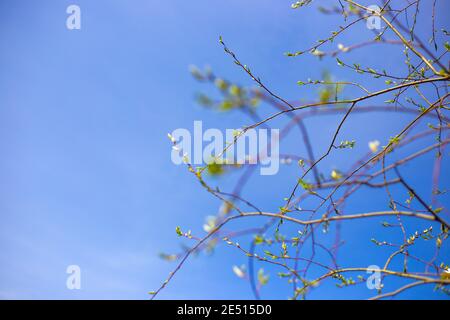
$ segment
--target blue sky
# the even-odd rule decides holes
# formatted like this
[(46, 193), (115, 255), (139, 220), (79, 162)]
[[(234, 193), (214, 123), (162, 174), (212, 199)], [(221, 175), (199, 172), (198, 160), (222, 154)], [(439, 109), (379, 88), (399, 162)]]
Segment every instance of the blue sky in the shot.
[[(205, 217), (215, 213), (219, 204), (205, 192), (185, 169), (172, 165), (167, 134), (177, 128), (192, 128), (194, 120), (204, 120), (204, 127), (234, 128), (251, 123), (241, 113), (217, 114), (198, 106), (194, 98), (196, 91), (210, 92), (213, 88), (194, 82), (188, 71), (188, 65), (211, 66), (216, 74), (245, 85), (253, 84), (224, 53), (218, 42), (219, 35), (277, 93), (291, 100), (311, 99), (317, 96), (317, 91), (297, 87), (296, 82), (309, 78), (318, 79), (325, 69), (340, 79), (357, 80), (356, 74), (342, 71), (333, 58), (319, 61), (314, 57), (287, 58), (282, 53), (307, 48), (317, 39), (323, 38), (341, 22), (338, 18), (320, 15), (314, 7), (301, 10), (290, 10), (291, 1), (190, 1), (21, 1), (3, 1), (0, 5), (0, 89), (0, 146), (2, 153), (0, 164), (0, 298), (65, 299), (145, 299), (165, 278), (175, 265), (158, 259), (159, 252), (177, 252), (181, 242), (174, 232), (176, 225), (199, 233)], [(230, 266), (244, 264), (247, 260), (231, 248), (220, 246), (215, 254), (191, 259), (160, 297), (177, 299), (252, 298), (249, 286), (232, 273)], [(385, 141), (411, 119), (389, 114), (378, 113), (373, 115), (355, 115), (343, 129), (342, 137), (361, 141), (348, 157), (355, 157), (367, 151), (367, 142), (374, 139)], [(371, 222), (346, 226), (347, 245), (352, 249), (342, 250), (342, 261), (354, 260), (364, 266), (383, 263), (387, 253), (378, 248), (366, 249), (370, 244), (369, 230), (380, 238), (389, 236)], [(244, 194), (267, 210), (277, 210), (296, 179), (294, 168), (282, 168), (277, 176), (254, 179)], [(346, 60), (376, 67), (387, 65), (394, 75), (404, 72), (401, 50), (381, 45), (351, 53)], [(408, 166), (404, 173), (429, 200), (432, 153)], [(307, 123), (319, 152), (323, 152), (339, 120), (335, 117), (324, 117)], [(347, 207), (350, 213), (386, 208), (386, 195), (361, 192)], [(311, 295), (315, 298), (365, 298), (373, 294), (364, 288), (339, 291), (331, 282)], [(270, 283), (262, 293), (265, 298), (284, 299), (290, 294), (282, 280), (277, 280), (273, 270)], [(67, 290), (65, 269), (70, 264), (80, 265), (82, 272), (82, 290)], [(75, 3), (81, 7), (82, 29), (70, 31), (66, 27), (66, 7)], [(338, 40), (346, 45), (371, 36), (363, 24)], [(341, 154), (323, 163), (321, 170), (328, 172), (334, 167), (345, 167), (349, 160)], [(446, 297), (434, 294), (429, 286), (400, 295), (404, 298)], [(438, 0), (438, 22), (445, 25), (448, 19), (449, 3)], [(230, 188), (239, 175), (233, 174), (213, 182)], [(446, 159), (442, 169), (442, 186), (448, 185), (449, 168)], [(366, 79), (373, 89), (383, 87), (383, 83)], [(286, 148), (295, 148), (295, 135), (286, 141)], [(421, 24), (419, 31), (428, 36), (429, 27)], [(358, 93), (350, 90), (345, 93), (353, 97)], [(440, 199), (448, 205), (448, 195)], [(448, 246), (443, 249), (448, 258)]]

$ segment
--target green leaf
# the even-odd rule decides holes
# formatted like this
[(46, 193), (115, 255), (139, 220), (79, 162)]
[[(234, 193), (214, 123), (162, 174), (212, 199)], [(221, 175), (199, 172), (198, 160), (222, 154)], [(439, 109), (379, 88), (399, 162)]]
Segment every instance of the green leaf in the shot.
[(264, 238), (260, 235), (255, 235), (254, 240), (255, 245), (258, 245), (264, 243)]
[(258, 272), (258, 281), (260, 285), (266, 285), (268, 283), (269, 279), (269, 275), (264, 274), (264, 270), (263, 269), (259, 269)]
[(300, 179), (302, 178), (298, 179), (298, 182), (301, 187), (305, 190), (310, 190), (312, 189), (312, 185), (308, 183), (302, 179)]

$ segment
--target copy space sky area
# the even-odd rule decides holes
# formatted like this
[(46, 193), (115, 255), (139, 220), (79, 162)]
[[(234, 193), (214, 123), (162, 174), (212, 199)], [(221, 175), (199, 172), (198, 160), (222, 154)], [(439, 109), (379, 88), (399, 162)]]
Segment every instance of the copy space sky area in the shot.
[[(194, 120), (202, 120), (204, 128), (238, 128), (253, 122), (241, 112), (215, 112), (198, 105), (195, 99), (197, 93), (217, 94), (215, 86), (195, 81), (189, 72), (189, 65), (210, 66), (216, 75), (245, 86), (253, 86), (254, 82), (224, 52), (218, 40), (221, 35), (226, 43), (274, 92), (291, 101), (310, 101), (318, 98), (318, 87), (300, 87), (296, 81), (321, 78), (324, 71), (340, 81), (359, 81), (373, 91), (385, 88), (384, 81), (357, 74), (337, 65), (335, 58), (325, 57), (321, 60), (309, 54), (289, 58), (283, 53), (308, 48), (344, 23), (339, 15), (324, 15), (317, 10), (317, 4), (297, 10), (291, 9), (291, 1), (247, 0), (211, 1), (102, 0), (52, 1), (2, 0), (0, 7), (0, 299), (149, 299), (148, 292), (157, 289), (177, 264), (160, 259), (159, 253), (176, 253), (194, 242), (176, 236), (175, 226), (203, 237), (205, 217), (216, 214), (221, 203), (205, 191), (184, 166), (175, 166), (171, 160), (171, 145), (166, 134), (178, 128), (193, 129)], [(167, 299), (250, 299), (254, 298), (249, 283), (233, 274), (232, 266), (246, 264), (248, 259), (235, 248), (220, 244), (210, 256), (204, 253), (191, 257), (159, 297)], [(367, 142), (378, 139), (383, 145), (415, 116), (380, 112), (353, 114), (343, 128), (337, 141), (356, 139), (355, 149), (338, 151), (318, 166), (326, 176), (335, 168), (347, 170), (350, 163), (369, 151)], [(381, 226), (381, 219), (344, 223), (341, 231), (345, 243), (337, 256), (344, 266), (383, 265), (391, 251), (375, 246), (369, 239), (391, 240), (400, 233)], [(296, 161), (291, 165), (281, 165), (279, 173), (272, 176), (253, 176), (242, 194), (264, 211), (277, 212), (300, 175)], [(388, 70), (393, 74), (405, 74), (403, 46), (379, 44), (356, 50), (339, 57), (345, 61)], [(434, 151), (404, 166), (402, 173), (426, 201), (430, 201)], [(331, 115), (305, 120), (317, 156), (325, 151), (342, 116)], [(385, 190), (374, 191), (362, 188), (345, 207), (345, 214), (389, 209)], [(364, 285), (340, 289), (330, 279), (308, 297), (316, 299), (342, 299), (367, 298), (376, 294)], [(257, 267), (270, 274), (270, 282), (260, 291), (263, 299), (286, 299), (292, 294), (291, 285), (277, 277), (278, 268), (255, 262)], [(326, 48), (335, 51), (339, 42), (348, 46), (374, 37), (362, 21)], [(400, 299), (449, 298), (428, 285), (402, 293)], [(439, 28), (449, 29), (450, 1), (441, 0), (436, 3), (436, 22)], [(66, 9), (71, 3), (81, 7), (81, 30), (68, 30)], [(207, 178), (212, 185), (229, 192), (241, 174), (236, 171), (218, 178)], [(68, 290), (66, 267), (77, 264), (81, 269), (81, 290)], [(281, 149), (304, 154), (305, 149), (297, 130), (283, 142)], [(418, 19), (416, 32), (428, 41), (431, 34), (429, 19)], [(402, 158), (435, 138), (431, 135), (427, 141), (419, 141), (415, 147), (390, 154), (390, 161)], [(444, 190), (449, 184), (449, 165), (445, 149), (440, 184)], [(263, 223), (265, 219), (237, 221), (229, 227), (238, 230)], [(435, 252), (423, 240), (414, 250), (430, 259)], [(408, 233), (427, 228), (429, 224), (415, 220), (407, 223)], [(425, 1), (418, 17), (431, 15), (431, 1)], [(261, 116), (268, 116), (275, 110), (264, 104), (258, 106)], [(392, 278), (385, 286), (393, 290), (406, 281)], [(349, 88), (342, 93), (350, 98), (361, 95), (357, 88)], [(287, 122), (285, 117), (269, 123), (276, 129)], [(282, 232), (294, 234), (297, 228), (286, 223)], [(367, 104), (379, 105), (391, 97), (382, 96)], [(439, 32), (436, 39), (441, 49), (447, 39)], [(445, 207), (450, 204), (448, 193), (438, 198)], [(238, 241), (247, 247), (252, 238), (243, 236)], [(449, 257), (450, 248), (445, 244), (440, 253)], [(316, 268), (309, 277), (319, 276), (325, 270)], [(423, 270), (423, 265), (411, 263), (411, 269)], [(402, 258), (391, 265), (401, 270)], [(319, 1), (324, 7), (337, 1)], [(328, 246), (334, 238), (332, 229), (329, 241), (324, 240)], [(425, 119), (417, 130), (428, 127)], [(424, 92), (431, 92), (432, 87), (424, 87)], [(405, 190), (402, 201), (409, 197)]]

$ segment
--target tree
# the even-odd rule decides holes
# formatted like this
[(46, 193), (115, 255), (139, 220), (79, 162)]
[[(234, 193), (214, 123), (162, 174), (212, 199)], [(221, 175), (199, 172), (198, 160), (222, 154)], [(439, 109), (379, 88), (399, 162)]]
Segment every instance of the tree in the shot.
[[(207, 108), (230, 112), (238, 111), (250, 117), (254, 123), (239, 130), (226, 148), (235, 144), (251, 129), (264, 127), (269, 128), (274, 119), (287, 121), (281, 129), (280, 140), (284, 139), (293, 128), (298, 128), (306, 150), (300, 154), (281, 154), (281, 160), (287, 163), (298, 163), (298, 176), (285, 183), (293, 184), (290, 194), (284, 198), (278, 211), (271, 212), (260, 210), (258, 205), (241, 196), (255, 166), (250, 164), (231, 164), (217, 158), (200, 167), (195, 167), (187, 157), (184, 164), (205, 190), (220, 201), (221, 207), (217, 216), (209, 218), (205, 226), (206, 236), (198, 237), (177, 227), (177, 234), (196, 243), (179, 254), (162, 255), (166, 260), (176, 261), (177, 266), (160, 288), (151, 293), (153, 298), (169, 283), (193, 253), (208, 250), (223, 242), (248, 257), (248, 267), (233, 266), (236, 276), (248, 280), (256, 299), (261, 296), (260, 288), (270, 280), (268, 275), (262, 268), (255, 272), (255, 262), (278, 268), (278, 279), (292, 284), (291, 298), (306, 298), (312, 289), (319, 290), (325, 280), (332, 278), (340, 288), (362, 284), (376, 289), (375, 299), (391, 297), (417, 286), (432, 284), (445, 294), (449, 294), (450, 275), (447, 238), (449, 233), (448, 209), (444, 208), (440, 199), (447, 192), (438, 185), (446, 147), (450, 140), (446, 133), (449, 128), (447, 82), (450, 78), (447, 57), (450, 45), (438, 43), (437, 33), (449, 36), (447, 31), (436, 27), (436, 1), (382, 1), (381, 7), (363, 5), (356, 1), (339, 0), (335, 6), (318, 9), (327, 16), (338, 16), (344, 23), (340, 28), (305, 50), (286, 53), (289, 58), (298, 59), (310, 53), (320, 59), (335, 59), (345, 72), (358, 74), (362, 80), (358, 82), (337, 80), (325, 73), (323, 79), (298, 81), (298, 85), (305, 88), (317, 86), (320, 90), (316, 101), (299, 103), (289, 101), (275, 93), (255, 74), (220, 37), (220, 43), (233, 62), (252, 79), (256, 86), (248, 88), (218, 77), (210, 70), (190, 69), (197, 81), (214, 84), (220, 93), (220, 100), (201, 94), (197, 100)], [(355, 113), (395, 112), (404, 116), (406, 125), (381, 146), (381, 141), (370, 141), (367, 151), (344, 170), (334, 169), (326, 175), (320, 166), (331, 154), (351, 158), (346, 153), (358, 143), (357, 139), (340, 139), (341, 130)], [(354, 266), (351, 261), (340, 261), (338, 251), (351, 250), (351, 244), (344, 244), (340, 231), (343, 224), (365, 220), (389, 231), (391, 240), (373, 239), (368, 245), (379, 246), (387, 256), (383, 266)], [(346, 53), (381, 44), (395, 47), (403, 52), (405, 62), (404, 75), (391, 74), (389, 64), (380, 69), (346, 61)], [(404, 167), (416, 159), (433, 152), (436, 156), (429, 165), (433, 167), (432, 184), (429, 189), (430, 203), (402, 173)], [(341, 115), (331, 139), (319, 157), (304, 120), (325, 115)], [(385, 209), (354, 213), (351, 206), (345, 206), (362, 189), (385, 192), (386, 204)], [(338, 43), (337, 50), (328, 50), (341, 35), (350, 31), (353, 26), (365, 23), (373, 31), (373, 38), (347, 46)], [(234, 190), (227, 193), (212, 185), (211, 175), (221, 176), (236, 169), (242, 174)], [(420, 11), (423, 6), (431, 6), (432, 13), (427, 22), (431, 27), (430, 42), (425, 42), (419, 37), (416, 27)], [(236, 231), (225, 230), (233, 221), (257, 219), (259, 226)], [(383, 285), (392, 278), (403, 278), (408, 282), (390, 291), (385, 291)], [(260, 103), (274, 108), (275, 112), (262, 118), (259, 111)], [(303, 0), (291, 5), (294, 10), (312, 4), (313, 0)], [(243, 236), (251, 237), (250, 246), (242, 246), (236, 239)], [(418, 242), (426, 243), (426, 251), (414, 252)], [(385, 100), (382, 105), (370, 104), (381, 98)], [(321, 276), (309, 276), (313, 268)], [(169, 135), (172, 143), (177, 146), (177, 139)], [(400, 261), (401, 268), (395, 268), (394, 261)], [(313, 207), (307, 209), (302, 205), (306, 202)], [(308, 247), (308, 255), (301, 253)], [(331, 245), (322, 244), (332, 239)], [(283, 228), (288, 224), (296, 228)], [(431, 122), (424, 126), (425, 119)], [(325, 258), (318, 251), (327, 254)]]

